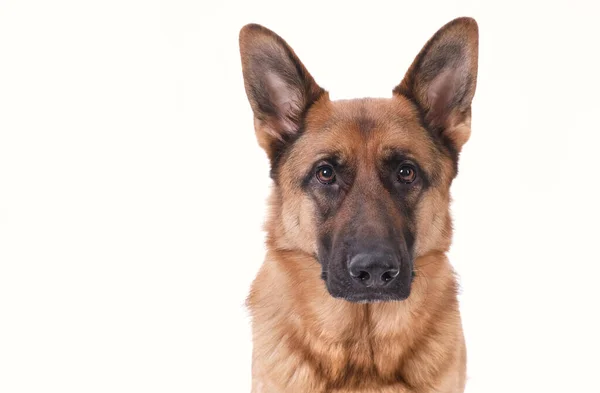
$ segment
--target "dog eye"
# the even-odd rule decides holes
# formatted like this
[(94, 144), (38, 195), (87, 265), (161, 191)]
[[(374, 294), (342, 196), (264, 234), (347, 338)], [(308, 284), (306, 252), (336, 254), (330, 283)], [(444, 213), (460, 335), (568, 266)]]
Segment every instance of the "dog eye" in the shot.
[(328, 165), (323, 165), (318, 167), (316, 173), (316, 177), (319, 182), (323, 184), (332, 184), (335, 180), (336, 177), (335, 172), (332, 166)]
[(398, 171), (397, 177), (399, 182), (406, 184), (409, 184), (415, 181), (417, 175), (416, 170), (416, 169), (413, 165), (409, 164), (404, 164), (402, 165), (401, 165)]

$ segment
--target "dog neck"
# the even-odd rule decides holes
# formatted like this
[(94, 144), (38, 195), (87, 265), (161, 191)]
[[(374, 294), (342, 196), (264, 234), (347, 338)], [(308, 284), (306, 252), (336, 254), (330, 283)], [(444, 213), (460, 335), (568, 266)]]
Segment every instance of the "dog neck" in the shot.
[[(426, 384), (441, 365), (430, 365), (425, 372), (414, 358), (419, 356), (419, 350), (438, 351), (441, 358), (455, 352), (453, 340), (458, 342), (459, 336), (454, 336), (454, 331), (462, 333), (456, 295), (457, 286), (453, 271), (443, 253), (433, 253), (419, 258), (415, 261), (416, 273), (409, 298), (400, 302), (359, 304), (332, 298), (320, 277), (320, 265), (313, 256), (305, 252), (271, 249), (252, 287), (247, 303), (253, 318), (254, 354), (254, 374), (265, 374), (286, 364), (294, 370), (305, 366), (302, 387), (307, 383), (319, 383), (329, 389), (360, 385), (370, 381), (376, 386), (397, 383), (409, 386)], [(443, 337), (444, 343), (436, 341), (436, 336)]]
[[(273, 384), (273, 391), (281, 391), (281, 386), (288, 386), (289, 391), (324, 391), (363, 386), (426, 386), (448, 362), (455, 361), (456, 347), (462, 344), (462, 331), (457, 299), (457, 284), (453, 270), (446, 257), (451, 229), (448, 215), (441, 215), (445, 232), (438, 237), (442, 242), (430, 241), (432, 251), (419, 254), (414, 263), (415, 273), (410, 295), (405, 301), (359, 304), (331, 297), (321, 277), (321, 267), (310, 247), (301, 244), (310, 244), (310, 239), (302, 237), (302, 233), (289, 233), (294, 226), (285, 224), (286, 213), (275, 191), (271, 198), (271, 211), (266, 224), (267, 236), (267, 256), (252, 286), (247, 304), (253, 319), (254, 358), (253, 363), (254, 380)], [(423, 362), (418, 359), (426, 351), (430, 360), (435, 353), (436, 363)], [(298, 389), (289, 388), (290, 378), (297, 382)], [(305, 387), (320, 386), (312, 390)]]

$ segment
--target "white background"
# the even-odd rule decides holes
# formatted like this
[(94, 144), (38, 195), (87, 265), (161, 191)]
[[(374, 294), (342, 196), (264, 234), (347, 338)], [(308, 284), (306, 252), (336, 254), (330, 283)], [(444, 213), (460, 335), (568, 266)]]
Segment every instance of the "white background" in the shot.
[(240, 27), (249, 22), (262, 23), (286, 38), (318, 82), (336, 98), (388, 96), (426, 40), (442, 25), (458, 16), (474, 16), (480, 24), (479, 82), (473, 106), (473, 134), (461, 157), (459, 178), (453, 184), (455, 237), (450, 256), (462, 279), (461, 305), (468, 347), (468, 392), (600, 392), (600, 291), (599, 222), (600, 129), (598, 115), (600, 80), (598, 10), (592, 1), (533, 2), (419, 1), (364, 2), (202, 1), (18, 1), (0, 1), (0, 392), (249, 392), (251, 343), (248, 315), (243, 305), (249, 285), (264, 256), (262, 225), (269, 183), (267, 158), (255, 142), (251, 113), (243, 88), (237, 40)]

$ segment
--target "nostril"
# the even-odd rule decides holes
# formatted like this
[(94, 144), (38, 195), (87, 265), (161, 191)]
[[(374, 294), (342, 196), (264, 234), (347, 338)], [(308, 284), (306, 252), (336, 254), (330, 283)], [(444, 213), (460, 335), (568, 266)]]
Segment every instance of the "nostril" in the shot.
[(358, 275), (355, 277), (361, 281), (365, 281), (369, 280), (370, 276), (370, 274), (368, 272), (364, 271), (360, 271)]
[(354, 256), (348, 261), (348, 270), (352, 279), (356, 281), (360, 286), (373, 287), (380, 287), (387, 286), (399, 276), (400, 264), (393, 256), (381, 253), (362, 253)]
[(381, 280), (386, 283), (392, 281), (399, 273), (399, 271), (397, 270), (392, 270), (384, 272), (381, 276)]

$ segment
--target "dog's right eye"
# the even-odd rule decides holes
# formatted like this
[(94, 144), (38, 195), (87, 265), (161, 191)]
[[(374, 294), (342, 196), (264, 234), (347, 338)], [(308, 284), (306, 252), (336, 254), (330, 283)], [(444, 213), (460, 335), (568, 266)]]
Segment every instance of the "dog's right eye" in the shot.
[(318, 181), (323, 184), (332, 184), (335, 180), (336, 177), (335, 172), (332, 166), (328, 165), (322, 165), (317, 168), (316, 175), (315, 175)]

